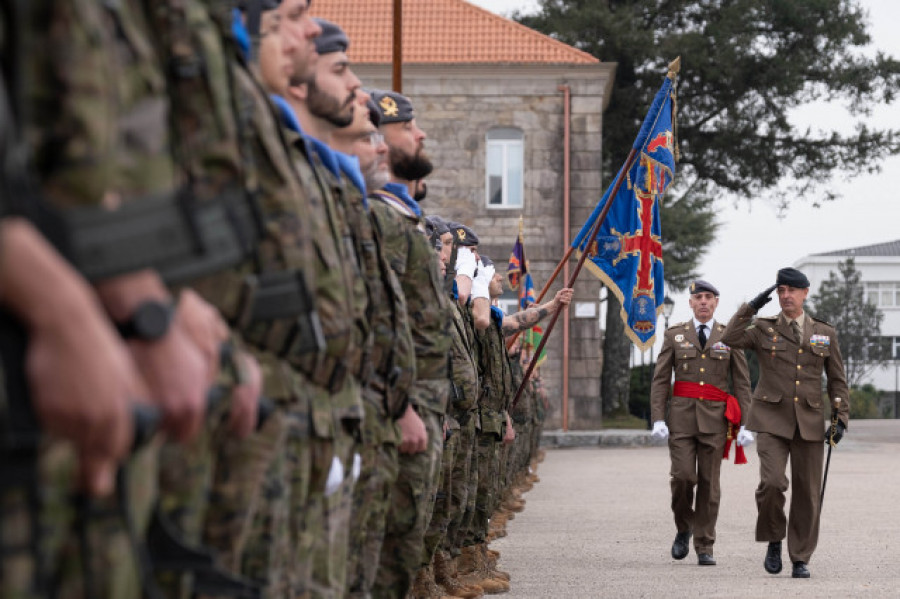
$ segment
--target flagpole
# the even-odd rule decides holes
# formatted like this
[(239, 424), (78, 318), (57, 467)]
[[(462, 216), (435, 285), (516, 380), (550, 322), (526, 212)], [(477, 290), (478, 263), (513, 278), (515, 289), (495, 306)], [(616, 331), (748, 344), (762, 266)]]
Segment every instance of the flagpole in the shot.
[[(584, 239), (591, 240), (596, 237), (617, 195), (625, 175), (630, 169), (638, 153), (638, 148), (632, 148), (623, 167), (619, 172), (613, 188), (589, 235)], [(517, 404), (532, 373), (535, 368), (537, 360), (532, 358), (512, 402), (510, 409), (514, 409)], [(534, 354), (536, 356), (540, 355), (564, 306), (560, 305), (556, 309), (552, 318)], [(586, 249), (582, 252), (576, 267), (565, 287), (572, 288), (578, 276), (589, 253)], [(571, 247), (567, 257), (571, 252)]]
[(403, 0), (393, 0), (392, 9), (392, 90), (398, 93), (402, 93), (402, 23), (403, 23), (402, 10)]

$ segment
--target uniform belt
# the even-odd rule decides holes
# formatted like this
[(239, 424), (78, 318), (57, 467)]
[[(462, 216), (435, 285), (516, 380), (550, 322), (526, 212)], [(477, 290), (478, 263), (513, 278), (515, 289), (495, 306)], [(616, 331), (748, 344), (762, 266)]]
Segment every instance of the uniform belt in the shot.
[[(723, 458), (728, 459), (731, 443), (736, 437), (741, 421), (741, 412), (740, 405), (735, 397), (713, 385), (682, 381), (676, 381), (673, 390), (673, 396), (693, 398), (703, 401), (713, 401), (726, 403), (725, 418), (728, 423), (728, 428)], [(743, 447), (737, 446), (735, 458), (735, 464), (743, 464), (747, 462)]]
[(358, 374), (362, 363), (362, 352), (357, 348), (349, 351), (347, 355), (339, 358), (323, 353), (315, 355), (301, 356), (290, 361), (303, 372), (310, 381), (319, 386), (328, 390), (332, 393), (337, 393), (343, 387), (348, 376)]

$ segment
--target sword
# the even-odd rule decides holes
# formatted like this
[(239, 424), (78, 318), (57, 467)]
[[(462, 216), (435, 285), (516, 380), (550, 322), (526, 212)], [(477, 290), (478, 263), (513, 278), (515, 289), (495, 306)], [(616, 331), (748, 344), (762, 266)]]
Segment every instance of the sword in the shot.
[(831, 457), (832, 451), (835, 445), (834, 438), (836, 432), (838, 420), (838, 410), (840, 402), (840, 398), (835, 398), (832, 412), (830, 429), (828, 439), (828, 449), (820, 498), (819, 514), (821, 514)]

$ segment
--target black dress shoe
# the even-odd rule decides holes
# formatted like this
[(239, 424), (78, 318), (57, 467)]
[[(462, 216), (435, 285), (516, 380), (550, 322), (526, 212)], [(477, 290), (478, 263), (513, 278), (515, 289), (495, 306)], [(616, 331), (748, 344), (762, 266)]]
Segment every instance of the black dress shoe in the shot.
[(764, 563), (765, 570), (771, 574), (777, 574), (781, 572), (782, 568), (782, 564), (781, 553), (782, 543), (780, 541), (769, 543)]
[(792, 578), (810, 578), (810, 573), (805, 563), (801, 561), (796, 561), (798, 562), (793, 562)]
[(698, 564), (702, 566), (715, 566), (716, 562), (714, 558), (709, 554), (705, 553), (700, 553), (698, 556)]
[(677, 560), (683, 559), (688, 555), (689, 549), (689, 543), (691, 536), (691, 531), (685, 532), (678, 532), (672, 546), (671, 553), (672, 557)]

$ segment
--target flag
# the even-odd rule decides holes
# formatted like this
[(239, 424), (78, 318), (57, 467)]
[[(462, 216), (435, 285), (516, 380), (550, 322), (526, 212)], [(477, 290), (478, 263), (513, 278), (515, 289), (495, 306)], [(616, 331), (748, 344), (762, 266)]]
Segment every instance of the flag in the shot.
[(523, 276), (527, 274), (527, 266), (525, 258), (525, 254), (523, 236), (523, 220), (520, 216), (519, 229), (519, 233), (510, 256), (508, 266), (508, 279), (511, 290), (515, 290), (519, 288), (520, 282)]
[(530, 273), (525, 273), (523, 281), (523, 289), (520, 295), (520, 309), (524, 310), (536, 302), (536, 298), (534, 288), (533, 281)]
[(571, 245), (577, 253), (589, 252), (585, 264), (620, 300), (622, 307), (621, 316), (626, 326), (626, 334), (642, 350), (648, 349), (655, 340), (657, 318), (665, 298), (661, 227), (658, 202), (672, 182), (675, 174), (676, 148), (674, 118), (676, 94), (675, 81), (678, 65), (677, 61), (670, 65), (669, 72), (654, 100), (633, 146), (636, 151), (635, 159), (628, 171), (595, 238), (587, 240), (612, 191), (611, 185)]

